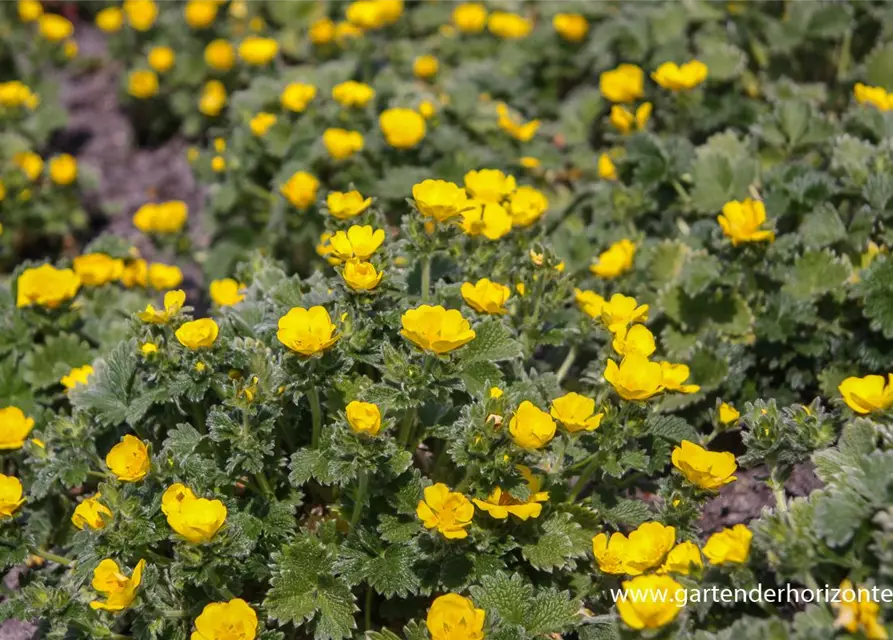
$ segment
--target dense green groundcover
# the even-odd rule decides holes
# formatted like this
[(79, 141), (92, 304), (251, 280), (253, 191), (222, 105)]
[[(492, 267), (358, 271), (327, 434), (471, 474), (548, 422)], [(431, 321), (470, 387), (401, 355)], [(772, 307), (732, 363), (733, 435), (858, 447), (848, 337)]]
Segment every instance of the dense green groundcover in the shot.
[[(883, 639), (893, 630), (893, 258), (893, 5), (881, 2), (434, 2), (428, 1), (43, 3), (28, 0), (0, 5), (0, 567), (26, 567), (0, 607), (0, 619), (35, 620), (40, 638), (279, 639), (459, 640), (536, 638)], [(56, 148), (53, 136), (66, 122), (55, 81), (98, 65), (120, 74), (120, 100), (145, 146), (182, 135), (193, 142), (188, 160), (207, 194), (201, 214), (180, 201), (152, 202), (126, 214), (153, 245), (142, 257), (130, 237), (90, 234), (81, 199), (100, 176)], [(704, 505), (750, 467), (774, 498), (758, 519), (716, 532), (700, 530)], [(760, 589), (824, 590), (825, 600), (725, 600), (717, 592)], [(793, 468), (813, 465), (822, 488), (792, 500), (783, 487)], [(77, 51), (84, 33), (104, 40), (106, 55), (90, 60)], [(862, 589), (859, 603), (827, 602), (827, 589)], [(206, 285), (183, 284), (183, 269), (197, 265)]]

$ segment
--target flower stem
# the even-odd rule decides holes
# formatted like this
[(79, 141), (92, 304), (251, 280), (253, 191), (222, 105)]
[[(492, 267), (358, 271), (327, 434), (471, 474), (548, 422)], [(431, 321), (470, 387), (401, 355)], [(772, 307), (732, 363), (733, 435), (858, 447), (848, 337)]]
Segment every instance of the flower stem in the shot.
[(74, 560), (46, 551), (41, 550), (35, 547), (31, 547), (30, 552), (34, 555), (41, 557), (45, 560), (50, 561), (69, 568), (73, 567), (76, 563)]
[(271, 485), (268, 479), (264, 473), (261, 471), (254, 475), (256, 479), (261, 490), (265, 495), (269, 496), (273, 496), (273, 490)]
[(591, 476), (595, 471), (598, 465), (598, 459), (593, 459), (583, 470), (572, 488), (568, 498), (569, 503), (575, 502), (578, 496), (582, 491), (590, 480)]
[(556, 375), (559, 383), (563, 380), (569, 371), (576, 357), (577, 353), (576, 347), (572, 346), (569, 350)]
[(368, 489), (368, 471), (361, 471), (358, 480), (358, 484), (355, 490), (353, 511), (351, 516), (350, 525), (353, 530), (361, 518), (363, 510), (363, 507)]
[(416, 419), (416, 409), (414, 408), (406, 412), (402, 421), (398, 437), (398, 443), (401, 448), (405, 448), (409, 441)]
[(365, 629), (369, 632), (372, 628), (372, 610), (373, 590), (371, 586), (368, 586), (365, 598), (364, 611), (364, 619)]
[(318, 448), (321, 433), (322, 421), (322, 412), (318, 388), (314, 386), (307, 392), (307, 396), (310, 403), (312, 422), (312, 426), (311, 447), (314, 449)]
[(429, 294), (431, 275), (431, 255), (426, 255), (422, 263), (421, 278), (421, 301), (425, 304), (429, 298)]

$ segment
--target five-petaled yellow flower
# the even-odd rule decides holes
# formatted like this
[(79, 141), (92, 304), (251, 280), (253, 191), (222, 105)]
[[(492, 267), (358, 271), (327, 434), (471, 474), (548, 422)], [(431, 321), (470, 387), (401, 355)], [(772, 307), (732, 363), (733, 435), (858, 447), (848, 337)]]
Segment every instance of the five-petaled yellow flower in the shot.
[(105, 459), (106, 464), (113, 475), (123, 482), (136, 482), (142, 479), (148, 474), (150, 467), (150, 459), (147, 446), (143, 441), (136, 437), (128, 434), (122, 437), (121, 441), (110, 450)]
[(688, 440), (683, 440), (680, 446), (675, 448), (672, 453), (672, 463), (685, 477), (688, 481), (702, 489), (713, 490), (732, 482), (737, 479), (733, 474), (737, 468), (737, 465), (734, 454), (727, 452), (711, 452)]
[(771, 230), (760, 229), (766, 220), (766, 212), (763, 202), (748, 198), (743, 201), (730, 201), (723, 206), (722, 213), (716, 218), (725, 236), (731, 239), (734, 246), (749, 242), (774, 241), (775, 235)]
[(227, 508), (220, 500), (199, 498), (194, 494), (190, 488), (180, 483), (176, 483), (167, 488), (163, 495), (161, 508), (167, 519), (168, 523), (174, 531), (192, 543), (203, 543), (212, 540), (227, 518)]
[(666, 62), (660, 65), (656, 71), (652, 74), (652, 78), (661, 86), (672, 91), (681, 91), (693, 89), (705, 81), (708, 74), (708, 68), (704, 63), (698, 60), (692, 60), (681, 65), (671, 62)]
[(323, 143), (328, 153), (333, 159), (340, 160), (348, 158), (356, 154), (364, 148), (364, 139), (362, 134), (357, 131), (351, 131), (340, 128), (329, 128), (324, 131), (322, 137)]
[(12, 517), (25, 501), (23, 497), (23, 487), (21, 481), (17, 478), (0, 473), (0, 520)]
[(682, 610), (684, 603), (679, 597), (684, 589), (682, 585), (669, 576), (663, 575), (638, 576), (621, 584), (627, 597), (617, 599), (616, 604), (619, 615), (626, 625), (635, 630), (650, 629), (658, 629), (672, 623)]
[(161, 263), (153, 263), (149, 266), (147, 276), (148, 282), (152, 288), (159, 290), (174, 289), (182, 283), (183, 279), (183, 274), (181, 269), (175, 265), (169, 265)]
[(16, 283), (17, 295), (17, 307), (24, 307), (36, 305), (51, 309), (55, 309), (76, 295), (81, 285), (81, 278), (71, 269), (57, 269), (48, 263), (37, 267), (26, 268), (18, 278)]
[(569, 432), (574, 433), (581, 431), (593, 431), (600, 426), (604, 413), (595, 413), (595, 401), (591, 398), (574, 392), (570, 392), (552, 401), (550, 411), (551, 416), (560, 422)]
[(509, 423), (509, 432), (514, 442), (520, 447), (533, 450), (542, 448), (548, 444), (554, 436), (556, 431), (556, 423), (549, 414), (537, 407), (529, 401), (525, 400), (519, 406), (513, 415)]
[(184, 323), (176, 330), (175, 335), (178, 341), (184, 346), (191, 350), (203, 349), (213, 346), (219, 334), (219, 327), (213, 319), (209, 318), (203, 318)]
[(528, 497), (523, 500), (516, 498), (500, 487), (496, 487), (485, 500), (473, 499), (474, 504), (477, 508), (488, 513), (492, 518), (505, 520), (509, 514), (525, 521), (531, 518), (538, 518), (542, 511), (542, 503), (548, 501), (549, 493), (540, 490), (542, 483), (541, 479), (533, 474), (528, 467), (517, 464), (517, 468), (527, 483)]
[(480, 33), (486, 25), (487, 17), (487, 12), (486, 8), (482, 3), (472, 2), (465, 2), (455, 6), (451, 16), (453, 25), (460, 31), (464, 33)]
[(617, 333), (631, 324), (647, 321), (648, 305), (639, 305), (634, 298), (620, 294), (613, 294), (609, 301), (603, 301), (601, 309), (601, 319), (605, 326), (613, 333)]
[(74, 182), (78, 174), (78, 167), (76, 159), (69, 154), (60, 154), (50, 159), (48, 169), (52, 181), (59, 185), (68, 185)]
[(239, 44), (238, 51), (239, 58), (250, 65), (257, 66), (262, 66), (267, 64), (277, 55), (279, 48), (278, 42), (275, 39), (256, 36), (248, 36)]
[(365, 107), (375, 96), (375, 92), (372, 87), (366, 84), (354, 81), (346, 81), (335, 86), (332, 90), (332, 98), (341, 105), (347, 107)]
[(506, 174), (502, 171), (497, 169), (481, 169), (467, 172), (464, 177), (464, 184), (467, 191), (476, 201), (499, 203), (506, 199), (514, 193), (517, 187), (514, 176)]
[(639, 575), (659, 566), (675, 544), (675, 528), (656, 522), (645, 522), (627, 536), (620, 533), (614, 533), (609, 537), (604, 533), (597, 534), (592, 540), (593, 552), (600, 570), (608, 574), (618, 574)]
[(879, 604), (871, 598), (871, 591), (863, 587), (856, 589), (850, 580), (846, 579), (840, 585), (840, 597), (831, 607), (837, 611), (837, 616), (834, 622), (834, 627), (842, 629), (851, 634), (861, 633), (867, 640), (888, 640), (888, 634), (883, 624)]
[(128, 93), (132, 96), (138, 99), (147, 99), (153, 97), (158, 91), (159, 85), (158, 76), (153, 70), (134, 70), (129, 73), (128, 78)]
[(509, 197), (508, 206), (513, 225), (517, 227), (528, 227), (540, 219), (547, 210), (549, 205), (548, 199), (541, 191), (529, 186), (521, 186)]
[(206, 64), (213, 70), (223, 72), (228, 71), (234, 66), (236, 58), (236, 50), (232, 43), (224, 39), (216, 39), (208, 43), (203, 52), (203, 57)]
[(280, 95), (280, 103), (283, 108), (296, 113), (303, 112), (311, 101), (316, 97), (317, 90), (314, 85), (298, 82), (287, 84)]
[(438, 483), (424, 488), (424, 499), (418, 502), (416, 511), (417, 515), (427, 529), (437, 529), (446, 539), (462, 539), (467, 537), (468, 533), (466, 529), (470, 526), (474, 511), (474, 505), (461, 493), (451, 492), (448, 486), (442, 483)]
[(96, 610), (104, 610), (112, 612), (122, 611), (130, 606), (136, 597), (136, 590), (140, 585), (145, 564), (145, 560), (141, 560), (136, 564), (130, 577), (126, 576), (115, 560), (106, 558), (93, 570), (92, 587), (106, 597), (105, 601), (95, 600), (90, 603), (90, 607)]
[(524, 38), (531, 33), (533, 26), (533, 22), (529, 19), (516, 14), (503, 11), (494, 11), (489, 17), (487, 21), (487, 28), (494, 35), (505, 40), (515, 40)]
[(472, 237), (482, 235), (489, 240), (497, 240), (508, 234), (512, 228), (512, 217), (501, 203), (493, 202), (485, 202), (469, 201), (462, 214), (461, 228), (465, 234)]
[(375, 289), (381, 282), (384, 274), (383, 271), (378, 271), (371, 262), (355, 260), (349, 260), (345, 263), (341, 273), (342, 277), (347, 285), (354, 291), (369, 291)]
[(618, 395), (627, 400), (645, 400), (661, 392), (664, 388), (664, 377), (660, 363), (649, 361), (646, 357), (636, 353), (624, 357), (619, 366), (613, 359), (608, 359), (604, 375), (604, 379), (613, 386)]
[(358, 216), (367, 210), (372, 205), (372, 197), (364, 198), (360, 192), (355, 190), (347, 192), (332, 192), (328, 194), (326, 201), (326, 205), (329, 212), (332, 216), (340, 220), (345, 220)]
[(413, 186), (412, 193), (416, 208), (424, 216), (443, 222), (461, 215), (464, 210), (472, 206), (464, 189), (451, 182), (440, 180), (427, 179)]
[(746, 562), (749, 556), (752, 533), (744, 524), (738, 524), (731, 528), (727, 528), (709, 537), (703, 548), (703, 554), (707, 557), (711, 564), (717, 565), (732, 564), (741, 564)]
[(427, 128), (423, 117), (415, 110), (403, 108), (391, 108), (382, 112), (379, 117), (379, 124), (386, 141), (390, 146), (400, 149), (406, 149), (414, 147), (425, 137)]
[(624, 327), (614, 333), (612, 344), (613, 348), (620, 356), (624, 356), (634, 353), (647, 357), (653, 354), (656, 349), (656, 345), (654, 337), (651, 331), (643, 325), (636, 324), (630, 327)]
[(605, 180), (614, 181), (618, 181), (619, 175), (616, 166), (611, 157), (608, 153), (603, 153), (599, 155), (597, 166), (599, 177)]
[(439, 63), (436, 57), (429, 55), (423, 55), (416, 58), (413, 63), (413, 73), (417, 78), (424, 79), (429, 79), (435, 76), (439, 69)]
[[(728, 424), (738, 421), (740, 417), (740, 412), (731, 405), (723, 401), (720, 406), (718, 412), (718, 418), (721, 423)], [(893, 402), (893, 396), (891, 396), (891, 402)]]
[(301, 210), (306, 209), (316, 202), (317, 191), (319, 187), (319, 181), (315, 176), (303, 171), (298, 171), (290, 177), (288, 181), (280, 187), (280, 192), (292, 205)]
[(426, 620), (426, 625), (432, 640), (483, 640), (484, 634), (485, 610), (476, 608), (471, 600), (455, 593), (449, 593), (436, 598), (429, 609)]
[(145, 311), (137, 313), (138, 318), (144, 322), (155, 324), (163, 324), (167, 322), (172, 318), (176, 316), (185, 303), (185, 292), (181, 290), (175, 290), (166, 292), (164, 299), (164, 306), (163, 310), (156, 310), (153, 304), (148, 304)]
[(509, 312), (504, 306), (511, 294), (511, 290), (506, 286), (493, 282), (487, 278), (483, 278), (474, 283), (466, 282), (462, 284), (460, 292), (467, 304), (480, 313), (501, 315)]
[(225, 602), (216, 602), (205, 605), (201, 613), (195, 620), (195, 630), (192, 634), (190, 640), (254, 640), (257, 636), (258, 620), (256, 612), (247, 602), (240, 598), (236, 598)]
[(97, 493), (91, 497), (86, 498), (76, 506), (71, 518), (72, 523), (79, 529), (83, 530), (87, 528), (97, 530), (105, 528), (113, 516), (111, 510), (99, 501), (101, 497), (101, 493)]
[(291, 350), (306, 357), (321, 353), (333, 346), (340, 336), (336, 334), (336, 327), (332, 322), (327, 310), (321, 306), (315, 306), (308, 309), (297, 307), (293, 308), (284, 316), (279, 319), (277, 337), (281, 343)]
[(589, 26), (588, 22), (584, 16), (576, 13), (558, 13), (553, 17), (552, 24), (556, 32), (565, 40), (576, 43), (582, 41), (586, 36), (589, 30)]
[(600, 295), (592, 291), (587, 290), (575, 289), (575, 300), (578, 306), (581, 310), (592, 318), (599, 319), (602, 317), (602, 310), (606, 303), (605, 299)]
[(60, 381), (63, 386), (67, 389), (72, 389), (79, 385), (87, 385), (90, 376), (94, 373), (94, 368), (88, 364), (80, 367), (72, 368), (67, 375), (62, 377)]
[(381, 428), (381, 412), (377, 405), (370, 403), (353, 400), (349, 403), (345, 409), (347, 419), (350, 427), (353, 432), (373, 436), (378, 435)]
[(399, 333), (422, 349), (441, 355), (450, 352), (463, 346), (475, 338), (476, 334), (468, 322), (458, 310), (452, 309), (448, 310), (441, 306), (422, 305), (414, 309), (407, 310), (401, 317), (402, 329)]
[(212, 280), (209, 289), (209, 293), (213, 302), (220, 306), (233, 306), (244, 300), (245, 296), (244, 291), (247, 286), (231, 278)]
[(635, 130), (644, 130), (650, 118), (652, 111), (652, 103), (646, 102), (636, 108), (634, 113), (625, 107), (617, 104), (612, 106), (610, 114), (610, 122), (620, 133), (625, 134)]
[(625, 273), (631, 269), (633, 264), (633, 260), (636, 250), (636, 245), (631, 241), (627, 239), (622, 239), (609, 247), (606, 251), (602, 252), (598, 258), (597, 262), (590, 266), (590, 271), (597, 276), (606, 279), (613, 279)]
[(639, 67), (632, 64), (621, 64), (615, 69), (603, 72), (600, 76), (599, 85), (602, 95), (611, 102), (620, 103), (630, 103), (644, 96), (644, 71)]
[(263, 137), (276, 123), (278, 119), (276, 115), (268, 112), (261, 112), (252, 117), (249, 123), (249, 127), (253, 135), (257, 137)]
[(697, 545), (690, 541), (686, 541), (675, 546), (668, 554), (663, 564), (656, 572), (662, 574), (671, 573), (681, 575), (690, 575), (693, 566), (699, 568), (703, 568), (703, 560), (699, 549)]
[(124, 273), (124, 262), (120, 259), (113, 258), (103, 253), (91, 253), (75, 257), (73, 261), (73, 268), (80, 280), (82, 285), (89, 286), (100, 286), (118, 280)]
[(7, 406), (0, 409), (0, 451), (7, 450), (17, 449), (21, 448), (34, 426), (34, 419), (26, 416), (24, 412), (17, 406)]
[(685, 394), (697, 393), (700, 389), (700, 385), (690, 384), (684, 384), (690, 374), (690, 370), (688, 366), (684, 364), (676, 364), (665, 361), (660, 362), (663, 379), (662, 383), (666, 390), (679, 392)]
[(374, 254), (384, 241), (386, 233), (381, 229), (375, 229), (370, 225), (353, 225), (346, 231), (337, 231), (329, 240), (334, 256), (342, 260), (367, 260)]
[(536, 119), (526, 122), (515, 117), (515, 115), (511, 114), (506, 104), (501, 102), (497, 104), (498, 126), (512, 137), (521, 142), (526, 142), (530, 141), (537, 131), (541, 123)]
[(853, 92), (855, 100), (861, 104), (869, 104), (882, 111), (888, 111), (893, 110), (893, 92), (886, 91), (883, 87), (873, 86), (869, 86), (862, 83), (856, 83)]
[(893, 373), (889, 373), (885, 379), (883, 375), (870, 375), (863, 377), (848, 377), (839, 385), (838, 389), (847, 405), (854, 411), (860, 414), (866, 414), (887, 411), (893, 404)]

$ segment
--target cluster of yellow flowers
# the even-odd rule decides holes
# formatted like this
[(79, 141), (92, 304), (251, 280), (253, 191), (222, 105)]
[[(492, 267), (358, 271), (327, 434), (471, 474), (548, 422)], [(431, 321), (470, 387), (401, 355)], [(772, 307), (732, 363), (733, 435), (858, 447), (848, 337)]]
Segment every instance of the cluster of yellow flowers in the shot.
[(78, 51), (77, 44), (73, 38), (74, 32), (74, 26), (71, 21), (59, 14), (46, 12), (42, 3), (37, 0), (18, 0), (17, 7), (19, 19), (24, 23), (36, 23), (39, 35), (48, 42), (57, 43), (62, 43), (62, 50), (66, 58), (72, 58), (76, 56)]

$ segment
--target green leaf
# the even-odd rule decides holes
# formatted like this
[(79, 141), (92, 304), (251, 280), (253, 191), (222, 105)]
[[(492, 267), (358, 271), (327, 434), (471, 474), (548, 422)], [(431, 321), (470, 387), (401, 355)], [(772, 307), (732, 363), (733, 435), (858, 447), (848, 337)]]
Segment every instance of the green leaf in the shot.
[(343, 578), (332, 575), (335, 558), (334, 551), (312, 535), (304, 535), (273, 556), (274, 563), (270, 589), (264, 602), (264, 608), (269, 617), (282, 623), (291, 623), (300, 626), (311, 621), (315, 622), (313, 637), (317, 640), (339, 640), (350, 636), (355, 626), (354, 613), (358, 611), (351, 589)]
[(378, 527), (378, 531), (384, 541), (394, 543), (405, 543), (412, 539), (421, 529), (421, 522), (417, 519), (405, 521), (401, 519), (384, 513), (380, 518)]
[(849, 278), (849, 269), (831, 253), (826, 251), (811, 251), (804, 254), (798, 258), (782, 290), (798, 300), (804, 300), (820, 296), (839, 288)]
[(805, 246), (811, 249), (818, 249), (826, 247), (847, 237), (847, 231), (835, 207), (828, 203), (821, 203), (815, 210), (807, 214), (799, 230)]
[(893, 262), (887, 256), (878, 256), (868, 268), (862, 272), (860, 281), (856, 288), (857, 292), (863, 297), (864, 302), (863, 315), (871, 321), (871, 328), (882, 333), (887, 338), (893, 338)]
[(543, 532), (534, 544), (530, 544), (522, 546), (522, 553), (524, 557), (534, 568), (551, 573), (554, 568), (573, 568), (576, 564), (574, 560), (587, 554), (591, 541), (591, 535), (572, 519), (571, 515), (566, 513), (560, 513), (551, 517), (543, 526)]
[(815, 498), (815, 526), (816, 534), (828, 544), (834, 547), (841, 546), (849, 541), (864, 519), (870, 515), (872, 510), (869, 504), (858, 494), (849, 489), (833, 493), (825, 490)]
[(94, 355), (91, 346), (74, 334), (67, 333), (56, 336), (48, 336), (44, 344), (34, 346), (27, 354), (22, 362), (22, 375), (27, 382), (37, 389), (41, 389), (59, 384), (62, 377), (68, 374), (71, 369), (90, 363)]
[(605, 521), (616, 526), (624, 526), (635, 527), (647, 521), (653, 517), (648, 505), (639, 500), (620, 499), (615, 506), (603, 511)]
[(868, 85), (880, 86), (889, 91), (893, 89), (893, 42), (889, 42), (884, 45), (876, 48), (866, 59), (866, 81)]
[(502, 375), (498, 366), (492, 362), (483, 361), (476, 362), (463, 366), (460, 376), (465, 387), (469, 394), (473, 396), (482, 396), (491, 387), (498, 384), (502, 379)]
[(692, 192), (692, 203), (700, 213), (716, 214), (725, 203), (731, 200), (742, 199), (748, 195), (748, 187), (757, 178), (757, 165), (748, 145), (731, 132), (725, 132), (711, 137), (706, 144), (697, 149), (696, 158), (692, 170), (694, 185)]
[(570, 598), (568, 593), (549, 589), (542, 589), (535, 591), (533, 586), (516, 573), (510, 576), (503, 573), (498, 573), (481, 578), (481, 585), (470, 587), (470, 594), (476, 606), (482, 608), (499, 620), (501, 625), (514, 625), (522, 627), (530, 636), (536, 636), (560, 633), (578, 620), (577, 612), (580, 606), (580, 602)]
[(670, 415), (651, 415), (646, 419), (645, 426), (648, 432), (653, 436), (661, 438), (678, 445), (682, 440), (686, 440), (697, 442), (698, 438), (698, 434), (696, 430), (683, 419), (679, 417)]
[(116, 424), (124, 422), (132, 415), (130, 405), (133, 398), (131, 394), (131, 384), (138, 364), (135, 341), (124, 341), (117, 346), (106, 356), (96, 361), (93, 374), (88, 385), (81, 385), (70, 391), (69, 396), (74, 406), (79, 409), (95, 412), (99, 420), (107, 424)]
[(419, 556), (418, 550), (414, 546), (406, 545), (390, 545), (381, 553), (364, 561), (358, 577), (367, 581), (370, 586), (377, 592), (388, 598), (396, 596), (404, 598), (411, 594), (417, 594), (421, 583), (418, 574), (412, 569)]
[(484, 321), (475, 327), (476, 336), (464, 349), (461, 354), (461, 364), (466, 365), (481, 362), (497, 362), (520, 357), (522, 353), (522, 345), (513, 338), (510, 330), (501, 320), (492, 318)]

